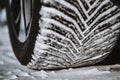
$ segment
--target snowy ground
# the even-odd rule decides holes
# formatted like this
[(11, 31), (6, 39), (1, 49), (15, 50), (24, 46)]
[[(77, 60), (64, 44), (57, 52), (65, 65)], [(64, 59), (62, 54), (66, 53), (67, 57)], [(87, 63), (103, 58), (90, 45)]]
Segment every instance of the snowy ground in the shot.
[(72, 69), (73, 68), (61, 70), (50, 71), (46, 71), (40, 70), (42, 71), (37, 71), (31, 70), (27, 68), (24, 66), (20, 65), (16, 58), (15, 57), (13, 53), (10, 45), (8, 33), (7, 26), (5, 27), (0, 27), (0, 80), (120, 80), (120, 65), (104, 66), (93, 66), (80, 68)]

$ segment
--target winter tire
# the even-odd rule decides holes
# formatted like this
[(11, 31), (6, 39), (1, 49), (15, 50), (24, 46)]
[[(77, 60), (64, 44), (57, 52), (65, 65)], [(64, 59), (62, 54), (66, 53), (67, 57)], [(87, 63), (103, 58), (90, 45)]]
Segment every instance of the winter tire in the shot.
[[(36, 69), (52, 69), (65, 68), (82, 66), (87, 65), (94, 64), (101, 61), (108, 56), (108, 55), (112, 50), (116, 43), (120, 29), (120, 9), (109, 0), (30, 0), (28, 1), (32, 1), (28, 3), (32, 4), (30, 8), (26, 7), (27, 0), (12, 0), (12, 1), (7, 8), (7, 13), (9, 25), (9, 29), (10, 37), (13, 49), (16, 56), (21, 63), (28, 66), (29, 68)], [(22, 41), (18, 38), (20, 35), (21, 21), (25, 22), (24, 23), (25, 30), (26, 38)], [(20, 17), (23, 16), (23, 18), (17, 18)], [(28, 10), (28, 12), (26, 8), (30, 9)], [(29, 13), (31, 15), (28, 17)], [(25, 14), (28, 13), (28, 15)]]

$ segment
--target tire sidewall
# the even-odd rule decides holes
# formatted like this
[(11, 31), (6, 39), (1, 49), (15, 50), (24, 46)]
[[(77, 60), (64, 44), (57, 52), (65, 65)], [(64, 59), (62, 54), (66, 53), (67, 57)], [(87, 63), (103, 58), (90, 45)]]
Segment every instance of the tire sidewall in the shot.
[(14, 26), (15, 27), (12, 17), (12, 13), (10, 9), (9, 1), (6, 2), (7, 17), (8, 21), (8, 24), (9, 28), (8, 26), (9, 31), (10, 39), (13, 50), (15, 54), (15, 55), (20, 62), (21, 64), (26, 65), (29, 63), (32, 57), (31, 55), (33, 54), (33, 51), (37, 35), (39, 30), (39, 26), (38, 22), (40, 18), (39, 12), (41, 7), (41, 5), (40, 0), (34, 0), (33, 9), (32, 11), (33, 13), (31, 24), (30, 33), (29, 31), (28, 37), (25, 42), (22, 43), (18, 40), (15, 30)]

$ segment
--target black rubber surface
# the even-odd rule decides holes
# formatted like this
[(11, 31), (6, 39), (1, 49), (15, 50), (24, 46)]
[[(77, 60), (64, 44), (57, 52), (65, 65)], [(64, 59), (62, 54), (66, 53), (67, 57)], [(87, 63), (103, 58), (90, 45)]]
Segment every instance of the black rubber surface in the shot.
[[(116, 64), (120, 64), (120, 32), (119, 34), (119, 38), (113, 50), (106, 59), (99, 63), (97, 64), (103, 65), (107, 65)], [(111, 0), (112, 2), (120, 8), (120, 0)]]
[(28, 37), (26, 41), (22, 43), (18, 40), (15, 28), (14, 21), (12, 15), (12, 11), (11, 13), (10, 7), (7, 0), (6, 4), (7, 14), (8, 23), (9, 27), (8, 26), (9, 30), (9, 33), (12, 46), (14, 52), (16, 56), (21, 63), (21, 64), (25, 65), (29, 64), (27, 63), (30, 62), (31, 58), (31, 54), (33, 54), (33, 50), (35, 42), (36, 37), (39, 29), (38, 25), (38, 21), (40, 17), (39, 14), (39, 10), (41, 6), (40, 1), (38, 0), (34, 0), (34, 4), (33, 7), (34, 5), (33, 12), (33, 16), (32, 20), (33, 18), (32, 22), (30, 32)]

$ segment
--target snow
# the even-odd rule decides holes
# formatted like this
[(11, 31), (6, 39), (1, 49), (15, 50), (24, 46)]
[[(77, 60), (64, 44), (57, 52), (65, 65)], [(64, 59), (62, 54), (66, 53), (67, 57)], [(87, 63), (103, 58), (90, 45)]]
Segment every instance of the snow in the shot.
[(58, 75), (54, 72), (56, 71), (53, 71), (49, 72), (49, 75)]
[(73, 70), (73, 68), (69, 68), (68, 70)]
[(0, 75), (0, 78), (2, 78), (4, 77)]
[(111, 73), (108, 71), (100, 71), (96, 68), (95, 68), (82, 72), (82, 75), (92, 75), (90, 74), (95, 75), (99, 75), (105, 73)]
[(11, 71), (7, 71), (9, 72), (5, 73), (5, 75), (11, 75), (13, 73)]
[(56, 79), (52, 79), (55, 80), (64, 80), (62, 78), (58, 78)]
[(32, 73), (32, 75), (37, 76), (38, 76), (42, 79), (44, 79), (48, 77), (48, 73), (46, 71), (42, 70), (37, 72)]
[(0, 61), (0, 65), (3, 65), (4, 63), (4, 61)]
[(15, 75), (11, 75), (7, 77), (5, 77), (7, 78), (3, 80), (11, 80), (19, 78)]
[(6, 21), (6, 12), (4, 8), (0, 13), (0, 22), (2, 22)]

